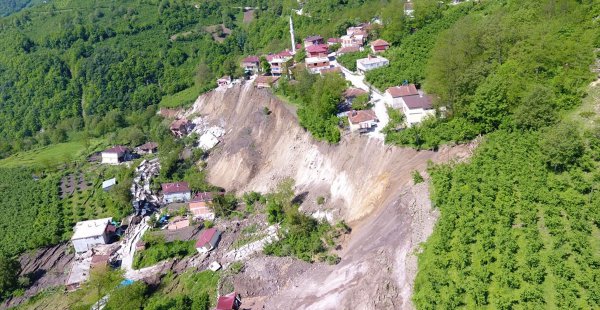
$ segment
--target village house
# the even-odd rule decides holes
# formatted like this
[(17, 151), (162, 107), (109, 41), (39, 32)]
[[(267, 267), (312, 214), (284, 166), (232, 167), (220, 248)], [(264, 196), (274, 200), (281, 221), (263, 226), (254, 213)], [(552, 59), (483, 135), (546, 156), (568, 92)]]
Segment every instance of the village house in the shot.
[(396, 86), (388, 88), (385, 92), (384, 97), (385, 102), (390, 106), (397, 109), (401, 108), (403, 106), (403, 102), (402, 97), (409, 96), (419, 95), (419, 92), (414, 84), (407, 84), (409, 85)]
[(242, 69), (243, 67), (245, 73), (248, 74), (256, 74), (259, 72), (260, 64), (260, 60), (258, 56), (248, 56), (242, 60)]
[(310, 36), (304, 39), (304, 47), (307, 48), (307, 47), (312, 45), (323, 44), (323, 39), (322, 37), (317, 35), (312, 35), (314, 36)]
[(162, 184), (163, 200), (165, 204), (176, 202), (188, 202), (191, 198), (191, 192), (189, 186), (187, 182), (177, 182), (175, 183), (168, 183)]
[(389, 60), (383, 57), (377, 56), (372, 56), (370, 55), (366, 58), (358, 59), (357, 62), (357, 71), (363, 74), (368, 71), (387, 66), (389, 65)]
[(330, 62), (328, 57), (309, 57), (305, 59), (306, 67), (311, 73), (318, 73), (322, 70), (325, 69), (330, 68)]
[(351, 131), (358, 131), (362, 133), (366, 132), (376, 125), (378, 121), (376, 114), (373, 110), (353, 110), (348, 113), (348, 118), (350, 126)]
[(259, 76), (255, 79), (254, 83), (256, 88), (270, 88), (276, 85), (280, 77), (276, 76)]
[(341, 36), (342, 47), (359, 46), (357, 47), (363, 46), (368, 37), (368, 33), (364, 25), (358, 25), (360, 26), (355, 26), (347, 28), (346, 35)]
[(336, 53), (338, 57), (339, 56), (350, 53), (358, 52), (362, 49), (358, 46), (348, 46), (340, 48)]
[(212, 220), (215, 218), (215, 214), (210, 205), (213, 198), (212, 193), (208, 192), (201, 192), (196, 194), (190, 201), (188, 205), (189, 209), (192, 214), (193, 218), (199, 218), (205, 220)]
[(154, 142), (148, 142), (146, 143), (141, 145), (137, 147), (136, 148), (136, 152), (141, 155), (148, 154), (154, 154), (157, 152), (158, 148), (158, 143)]
[(199, 237), (196, 243), (195, 247), (199, 253), (206, 253), (211, 251), (216, 248), (218, 243), (220, 239), (221, 233), (215, 228), (211, 228), (203, 231)]
[(103, 181), (102, 185), (102, 189), (105, 191), (109, 191), (110, 189), (116, 185), (116, 178), (114, 178), (107, 180)]
[(312, 45), (306, 48), (306, 57), (327, 57), (329, 53), (329, 46), (325, 44), (320, 44), (316, 45)]
[(289, 70), (293, 62), (293, 56), (290, 52), (286, 50), (277, 54), (267, 55), (266, 58), (270, 66), (271, 74), (275, 76), (279, 76), (285, 73), (287, 74), (286, 70)]
[(388, 49), (389, 49), (389, 43), (384, 40), (380, 39), (377, 39), (371, 43), (371, 49), (373, 53), (379, 53), (383, 52)]
[(410, 96), (402, 97), (402, 110), (405, 116), (406, 122), (409, 127), (415, 124), (422, 122), (425, 118), (435, 116), (435, 110), (433, 106), (433, 98), (428, 95), (420, 94)]
[(129, 160), (130, 152), (129, 148), (124, 146), (115, 146), (106, 150), (101, 153), (101, 162), (104, 164), (118, 164), (125, 161)]
[(70, 238), (76, 253), (83, 253), (91, 249), (96, 245), (109, 243), (111, 235), (115, 232), (115, 226), (111, 224), (112, 222), (112, 218), (102, 218), (104, 219), (89, 220), (76, 223), (73, 236)]
[(241, 306), (241, 299), (239, 294), (235, 292), (222, 296), (219, 296), (217, 303), (217, 305), (216, 310), (239, 310)]
[(226, 87), (230, 85), (232, 81), (231, 76), (224, 76), (218, 79), (217, 80), (217, 86), (220, 87)]
[(332, 46), (330, 45), (341, 44), (342, 42), (343, 41), (339, 38), (329, 38), (327, 41), (327, 45)]
[(170, 130), (175, 137), (180, 138), (187, 134), (190, 130), (191, 124), (186, 118), (182, 118), (176, 120), (172, 122), (170, 126)]
[(343, 97), (345, 101), (346, 105), (351, 106), (353, 100), (357, 97), (361, 95), (368, 94), (368, 92), (364, 90), (359, 88), (352, 87), (347, 89), (343, 92)]

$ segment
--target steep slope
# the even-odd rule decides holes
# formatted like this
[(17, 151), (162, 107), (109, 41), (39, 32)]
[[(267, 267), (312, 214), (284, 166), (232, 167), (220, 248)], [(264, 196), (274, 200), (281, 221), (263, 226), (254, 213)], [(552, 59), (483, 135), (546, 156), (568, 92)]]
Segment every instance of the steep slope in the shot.
[[(255, 296), (250, 301), (274, 309), (283, 307), (325, 309), (341, 307), (359, 309), (411, 307), (409, 301), (416, 263), (413, 253), (420, 242), (424, 241), (431, 232), (436, 216), (430, 205), (426, 185), (412, 186), (411, 171), (425, 169), (428, 161), (440, 162), (469, 155), (470, 147), (446, 148), (438, 152), (433, 152), (383, 146), (381, 142), (354, 135), (345, 135), (339, 145), (329, 145), (314, 141), (308, 133), (298, 125), (293, 108), (286, 105), (266, 90), (256, 90), (249, 82), (226, 90), (216, 90), (201, 96), (187, 114), (191, 119), (199, 115), (205, 122), (223, 127), (226, 132), (219, 146), (212, 151), (208, 161), (209, 180), (214, 184), (239, 193), (252, 190), (267, 191), (287, 176), (294, 178), (303, 209), (310, 212), (325, 211), (337, 219), (345, 219), (353, 228), (349, 243), (340, 251), (342, 262), (335, 266), (316, 264), (287, 281), (274, 286), (258, 274), (254, 280), (274, 288), (269, 291), (247, 291), (246, 295)], [(264, 268), (264, 258), (257, 258), (248, 262), (248, 275), (255, 268)], [(327, 197), (327, 204), (319, 207), (315, 201), (318, 196)], [(274, 273), (290, 268), (288, 263), (269, 265), (273, 268), (282, 268)]]

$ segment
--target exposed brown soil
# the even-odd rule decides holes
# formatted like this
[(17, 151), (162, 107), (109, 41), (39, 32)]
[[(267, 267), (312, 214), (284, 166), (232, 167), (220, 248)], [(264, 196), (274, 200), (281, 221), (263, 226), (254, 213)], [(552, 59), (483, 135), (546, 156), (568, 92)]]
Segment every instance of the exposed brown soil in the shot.
[[(337, 146), (317, 142), (298, 124), (292, 109), (288, 108), (268, 90), (256, 90), (249, 83), (223, 91), (214, 91), (200, 97), (187, 115), (201, 115), (206, 121), (225, 128), (226, 133), (221, 144), (211, 152), (208, 162), (209, 179), (211, 183), (241, 193), (252, 190), (266, 192), (272, 190), (283, 178), (292, 177), (296, 182), (296, 192), (302, 196), (302, 209), (309, 213), (325, 210), (336, 219), (345, 219), (353, 228), (350, 239), (341, 251), (342, 262), (335, 266), (315, 264), (304, 267), (305, 263), (292, 259), (280, 264), (280, 259), (259, 255), (249, 260), (245, 271), (237, 277), (236, 288), (252, 298), (243, 307), (274, 309), (290, 308), (299, 309), (396, 309), (411, 308), (410, 298), (416, 267), (415, 249), (431, 234), (437, 215), (431, 208), (426, 183), (413, 186), (411, 174), (415, 169), (423, 173), (429, 161), (440, 162), (468, 157), (472, 146), (447, 147), (435, 152), (385, 146), (378, 140), (347, 134)], [(327, 203), (322, 206), (316, 205), (317, 196), (327, 197)], [(265, 105), (272, 113), (267, 116), (263, 111)]]

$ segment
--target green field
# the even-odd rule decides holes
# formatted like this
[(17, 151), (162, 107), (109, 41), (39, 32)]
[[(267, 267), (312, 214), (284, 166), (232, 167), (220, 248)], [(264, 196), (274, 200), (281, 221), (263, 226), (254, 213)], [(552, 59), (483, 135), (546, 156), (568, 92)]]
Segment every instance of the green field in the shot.
[(183, 107), (187, 107), (193, 104), (196, 99), (202, 92), (202, 88), (196, 85), (171, 95), (167, 95), (162, 98), (159, 104), (160, 107), (169, 108)]
[(82, 160), (88, 155), (95, 151), (100, 150), (104, 143), (104, 139), (95, 139), (88, 142), (84, 141), (75, 141), (51, 145), (24, 152), (17, 153), (9, 157), (0, 160), (0, 167), (8, 168), (13, 167), (27, 167), (37, 169), (51, 169), (66, 163), (77, 162)]

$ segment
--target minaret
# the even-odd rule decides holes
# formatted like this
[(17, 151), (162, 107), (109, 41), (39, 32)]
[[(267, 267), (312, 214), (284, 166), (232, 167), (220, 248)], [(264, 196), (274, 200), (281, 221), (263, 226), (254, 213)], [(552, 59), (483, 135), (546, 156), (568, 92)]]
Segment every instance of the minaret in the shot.
[(290, 14), (290, 31), (291, 37), (292, 49), (292, 53), (295, 54), (296, 52), (295, 40), (293, 24), (292, 17)]

